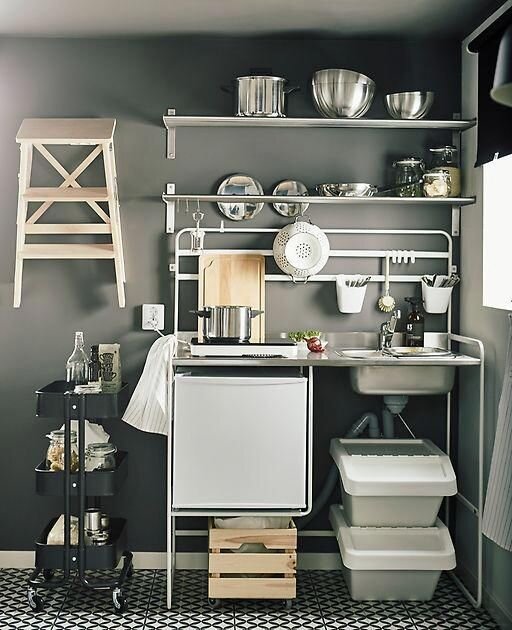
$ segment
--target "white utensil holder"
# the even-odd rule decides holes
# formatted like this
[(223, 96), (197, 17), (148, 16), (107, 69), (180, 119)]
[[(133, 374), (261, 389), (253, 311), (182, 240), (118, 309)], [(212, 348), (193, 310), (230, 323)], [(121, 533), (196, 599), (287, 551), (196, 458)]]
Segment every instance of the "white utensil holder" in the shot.
[(450, 303), (453, 287), (431, 287), (427, 285), (422, 280), (422, 293), (424, 308), (427, 313), (438, 314), (446, 313)]
[(346, 285), (346, 281), (357, 280), (359, 276), (342, 275), (336, 276), (336, 288), (338, 308), (341, 313), (349, 314), (352, 313), (360, 313), (362, 309), (366, 293), (367, 285), (360, 287), (351, 287)]

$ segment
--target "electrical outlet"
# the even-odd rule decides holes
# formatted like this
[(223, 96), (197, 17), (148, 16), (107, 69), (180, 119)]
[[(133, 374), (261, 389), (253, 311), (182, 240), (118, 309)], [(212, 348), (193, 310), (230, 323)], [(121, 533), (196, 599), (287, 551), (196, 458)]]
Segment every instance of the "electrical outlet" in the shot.
[(142, 304), (142, 330), (164, 330), (164, 315), (165, 309), (164, 304)]

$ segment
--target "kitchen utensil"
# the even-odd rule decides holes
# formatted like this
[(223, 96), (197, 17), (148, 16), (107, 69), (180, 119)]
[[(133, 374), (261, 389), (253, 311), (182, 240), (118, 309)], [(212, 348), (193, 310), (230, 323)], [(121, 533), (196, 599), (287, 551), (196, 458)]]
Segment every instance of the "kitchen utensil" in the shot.
[(397, 346), (389, 348), (383, 348), (382, 352), (387, 355), (401, 358), (409, 357), (413, 358), (420, 357), (444, 357), (453, 356), (451, 351), (443, 348), (433, 347), (418, 347)]
[(395, 170), (394, 183), (399, 197), (420, 197), (423, 195), (422, 184), (422, 180), (425, 168), (423, 160), (415, 157), (409, 157), (394, 161), (392, 166)]
[[(422, 183), (422, 179), (412, 179), (410, 183), (389, 187), (379, 187), (365, 183), (339, 183), (321, 184), (315, 187), (320, 196), (333, 197), (337, 196), (342, 197), (359, 197), (382, 196), (388, 193), (402, 193), (400, 196), (411, 196)], [(408, 195), (404, 195), (403, 193), (412, 193)]]
[(102, 511), (98, 508), (86, 508), (84, 515), (84, 527), (87, 532), (94, 532), (101, 531), (102, 527), (101, 528)]
[[(260, 183), (250, 176), (243, 174), (233, 174), (224, 179), (218, 188), (217, 195), (238, 195), (263, 195), (263, 189)], [(238, 221), (251, 219), (259, 213), (263, 207), (264, 203), (246, 202), (218, 202), (218, 207), (225, 216), (232, 220)]]
[(233, 81), (234, 87), (223, 86), (222, 90), (234, 94), (235, 100), (235, 115), (241, 117), (286, 117), (286, 95), (300, 89), (296, 87), (286, 87), (287, 79), (280, 77), (259, 75), (239, 76)]
[(321, 184), (316, 187), (316, 189), (320, 196), (331, 197), (362, 197), (374, 195), (377, 191), (376, 187), (367, 183), (331, 183), (329, 184)]
[(240, 342), (248, 342), (251, 337), (251, 329), (252, 319), (263, 313), (262, 311), (254, 309), (248, 306), (239, 306), (223, 305), (221, 306), (206, 306), (201, 310), (192, 310), (191, 313), (194, 313), (203, 320), (203, 338), (209, 341), (225, 341), (230, 340)]
[[(301, 182), (294, 180), (285, 180), (278, 183), (274, 189), (272, 194), (282, 196), (308, 196), (308, 191), (306, 186)], [(283, 203), (281, 202), (272, 204), (275, 210), (280, 214), (287, 217), (295, 217), (303, 214), (309, 206), (309, 203)]]
[(195, 231), (190, 233), (191, 241), (191, 251), (195, 252), (203, 250), (205, 231), (200, 229), (200, 223), (204, 217), (204, 213), (200, 211), (199, 201), (197, 209), (192, 216), (196, 224)]
[(339, 117), (356, 118), (363, 116), (369, 109), (373, 101), (376, 87), (374, 81), (363, 74), (345, 69), (326, 69), (315, 72), (312, 79), (312, 90), (315, 107), (322, 116), (328, 118), (335, 118)]
[(431, 108), (434, 101), (434, 93), (430, 91), (412, 91), (408, 92), (403, 92), (388, 94), (385, 97), (385, 104), (388, 112), (392, 118), (399, 119), (421, 119), (425, 117)]
[[(253, 254), (204, 254), (199, 255), (198, 271), (199, 275), (198, 290), (198, 307), (200, 311), (206, 305), (234, 305), (243, 304), (257, 310), (265, 311), (265, 256)], [(254, 343), (261, 343), (265, 341), (265, 316), (261, 315), (258, 319), (253, 322), (250, 341)], [(202, 325), (198, 332), (199, 341), (202, 341)]]
[(379, 298), (378, 303), (378, 307), (381, 311), (385, 312), (389, 312), (393, 311), (396, 305), (395, 299), (390, 295), (389, 288), (389, 269), (390, 271), (389, 256), (390, 258), (389, 252), (386, 252), (385, 261), (385, 276), (384, 295)]
[(297, 219), (292, 223), (286, 226), (279, 231), (274, 240), (273, 247), (274, 258), (279, 268), (291, 277), (294, 282), (301, 280), (307, 281), (308, 277), (317, 273), (325, 266), (329, 257), (330, 247), (326, 234), (309, 220), (303, 221)]

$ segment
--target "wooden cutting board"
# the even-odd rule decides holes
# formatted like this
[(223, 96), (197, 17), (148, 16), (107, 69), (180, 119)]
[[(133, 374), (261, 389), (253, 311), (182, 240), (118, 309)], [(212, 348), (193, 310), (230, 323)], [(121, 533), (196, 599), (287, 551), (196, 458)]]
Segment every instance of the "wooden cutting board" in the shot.
[[(248, 306), (265, 311), (265, 256), (249, 254), (202, 254), (199, 258), (198, 307), (227, 305)], [(252, 329), (251, 342), (265, 342), (265, 314), (255, 317), (252, 321)], [(202, 341), (202, 320), (199, 318), (198, 335)]]

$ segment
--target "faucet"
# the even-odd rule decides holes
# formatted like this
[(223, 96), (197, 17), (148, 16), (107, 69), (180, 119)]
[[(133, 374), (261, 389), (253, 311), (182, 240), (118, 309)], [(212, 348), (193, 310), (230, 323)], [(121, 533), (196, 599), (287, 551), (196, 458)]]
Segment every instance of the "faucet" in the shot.
[(391, 347), (393, 337), (398, 320), (401, 318), (401, 314), (400, 310), (396, 309), (392, 314), (389, 320), (381, 324), (379, 334), (379, 350), (387, 349)]

